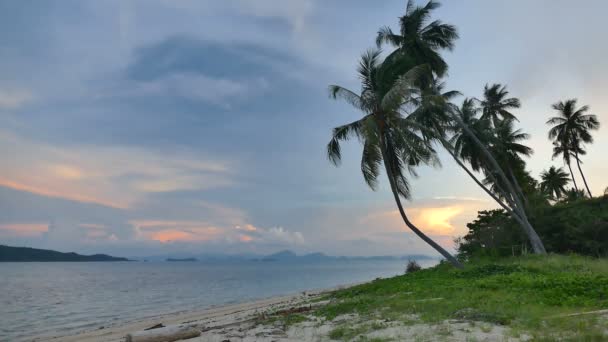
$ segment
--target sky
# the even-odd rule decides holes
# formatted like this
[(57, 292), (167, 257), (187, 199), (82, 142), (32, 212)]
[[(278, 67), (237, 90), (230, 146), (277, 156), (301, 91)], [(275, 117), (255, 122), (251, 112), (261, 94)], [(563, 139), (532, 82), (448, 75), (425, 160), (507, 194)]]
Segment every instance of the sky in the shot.
[[(299, 253), (320, 251), (332, 255), (436, 254), (402, 225), (386, 180), (375, 193), (365, 185), (359, 167), (361, 147), (356, 140), (343, 146), (343, 164), (336, 169), (324, 154), (333, 127), (361, 118), (358, 111), (328, 98), (327, 85), (336, 83), (358, 91), (355, 69), (361, 52), (375, 45), (375, 32), (383, 25), (395, 27), (406, 6), (403, 0), (370, 1), (272, 0), (107, 0), (64, 0), (34, 1), (0, 1), (0, 244), (123, 256), (140, 256), (176, 253), (269, 253), (288, 248)], [(552, 114), (551, 103), (576, 97), (604, 122), (608, 122), (608, 51), (603, 24), (608, 2), (597, 0), (582, 3), (562, 0), (515, 1), (449, 0), (433, 16), (457, 27), (461, 36), (452, 52), (443, 53), (450, 67), (446, 87), (480, 98), (484, 83), (503, 83), (523, 104), (516, 113), (535, 153), (527, 162), (533, 177), (553, 165), (562, 167), (562, 160), (552, 160), (545, 122)], [(449, 249), (454, 249), (454, 238), (463, 234), (478, 211), (497, 207), (444, 152), (440, 152), (442, 168), (420, 167), (418, 178), (412, 180), (413, 198), (404, 205), (415, 224)], [(608, 184), (608, 136), (601, 127), (582, 164), (593, 194), (600, 194)]]

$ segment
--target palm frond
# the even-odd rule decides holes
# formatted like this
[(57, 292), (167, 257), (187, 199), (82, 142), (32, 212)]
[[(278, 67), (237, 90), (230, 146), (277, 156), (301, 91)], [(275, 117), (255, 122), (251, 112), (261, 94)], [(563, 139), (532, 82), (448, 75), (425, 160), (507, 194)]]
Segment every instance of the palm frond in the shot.
[(356, 108), (360, 110), (365, 110), (364, 102), (362, 101), (361, 97), (352, 91), (343, 87), (336, 85), (330, 85), (328, 91), (329, 89), (329, 94), (331, 98), (336, 99), (342, 99)]
[(361, 131), (363, 127), (364, 121), (367, 118), (364, 118), (348, 124), (337, 127), (333, 129), (332, 139), (330, 141), (327, 146), (327, 155), (329, 160), (336, 166), (340, 165), (341, 161), (341, 152), (340, 141), (344, 141), (354, 137), (362, 138)]

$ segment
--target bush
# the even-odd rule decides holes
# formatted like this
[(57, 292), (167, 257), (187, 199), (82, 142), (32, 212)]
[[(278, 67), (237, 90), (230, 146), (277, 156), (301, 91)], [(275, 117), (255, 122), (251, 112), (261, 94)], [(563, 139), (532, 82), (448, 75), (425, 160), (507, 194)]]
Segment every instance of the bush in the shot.
[[(563, 202), (552, 205), (538, 205), (532, 206), (529, 218), (544, 244), (548, 252), (563, 254), (573, 253), (590, 256), (601, 257), (608, 256), (608, 197), (591, 198), (581, 199), (571, 202)], [(457, 240), (459, 256), (465, 260), (475, 256), (498, 257), (526, 254), (530, 250), (527, 238), (522, 232), (521, 227), (515, 222), (502, 210), (479, 211), (477, 219), (467, 225), (469, 232), (464, 236)]]
[(411, 273), (416, 272), (421, 270), (423, 268), (414, 260), (409, 260), (406, 267), (406, 273)]

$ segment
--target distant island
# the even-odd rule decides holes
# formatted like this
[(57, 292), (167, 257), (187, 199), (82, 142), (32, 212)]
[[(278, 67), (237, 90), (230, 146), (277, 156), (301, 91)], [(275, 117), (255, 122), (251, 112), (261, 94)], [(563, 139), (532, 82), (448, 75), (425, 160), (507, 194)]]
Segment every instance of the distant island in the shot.
[(194, 261), (209, 262), (285, 262), (308, 261), (354, 260), (375, 260), (379, 261), (386, 260), (415, 260), (419, 261), (426, 260), (435, 260), (438, 258), (421, 254), (399, 255), (371, 256), (333, 256), (318, 252), (299, 255), (290, 250), (283, 250), (272, 254), (264, 255), (249, 253), (236, 254), (190, 253), (180, 253), (150, 256), (129, 256), (133, 260), (160, 262)]
[(323, 253), (311, 253), (302, 255), (298, 255), (292, 251), (288, 250), (284, 250), (279, 252), (259, 258), (253, 258), (252, 261), (296, 261), (301, 260), (305, 261), (314, 260), (316, 261), (321, 260), (420, 260), (429, 260), (434, 258), (424, 255), (389, 256), (330, 256)]
[(0, 245), (0, 262), (73, 262), (116, 261), (129, 261), (129, 259), (119, 257), (115, 257), (103, 254), (88, 255), (82, 255), (72, 252), (66, 253), (50, 250), (22, 247), (15, 247)]
[(167, 258), (166, 261), (171, 262), (194, 262), (199, 260), (195, 258), (194, 258)]

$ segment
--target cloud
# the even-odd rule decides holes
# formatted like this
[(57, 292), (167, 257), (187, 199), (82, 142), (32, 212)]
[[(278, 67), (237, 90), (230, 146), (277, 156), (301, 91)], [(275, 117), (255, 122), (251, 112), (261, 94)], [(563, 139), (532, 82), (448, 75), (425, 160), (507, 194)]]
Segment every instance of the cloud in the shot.
[(48, 224), (42, 223), (25, 223), (3, 224), (0, 223), (0, 236), (5, 238), (10, 237), (39, 237), (44, 233), (48, 231)]
[(234, 184), (235, 162), (206, 157), (189, 151), (178, 152), (168, 155), (161, 151), (151, 151), (139, 148), (119, 146), (52, 146), (43, 144), (0, 132), (0, 155), (12, 155), (10, 163), (6, 164), (0, 177), (0, 185), (44, 195), (97, 203), (118, 207), (126, 207), (149, 193), (183, 190), (202, 190), (217, 187), (226, 187)]
[(314, 5), (313, 1), (305, 0), (294, 1), (272, 0), (259, 0), (255, 1), (237, 0), (235, 4), (236, 9), (242, 13), (263, 17), (273, 17), (282, 19), (288, 22), (293, 30), (298, 32), (303, 30), (308, 17), (312, 12)]
[(234, 80), (222, 78), (216, 78), (198, 74), (186, 73), (171, 74), (151, 81), (136, 81), (134, 85), (125, 92), (121, 92), (121, 95), (129, 94), (133, 96), (166, 96), (179, 97), (195, 101), (199, 101), (230, 108), (232, 103), (243, 101), (247, 98), (258, 94), (262, 94), (268, 87), (267, 81), (263, 78), (240, 80)]
[(14, 109), (20, 107), (25, 104), (29, 102), (33, 99), (33, 95), (29, 91), (25, 90), (11, 89), (4, 89), (0, 88), (0, 109)]

